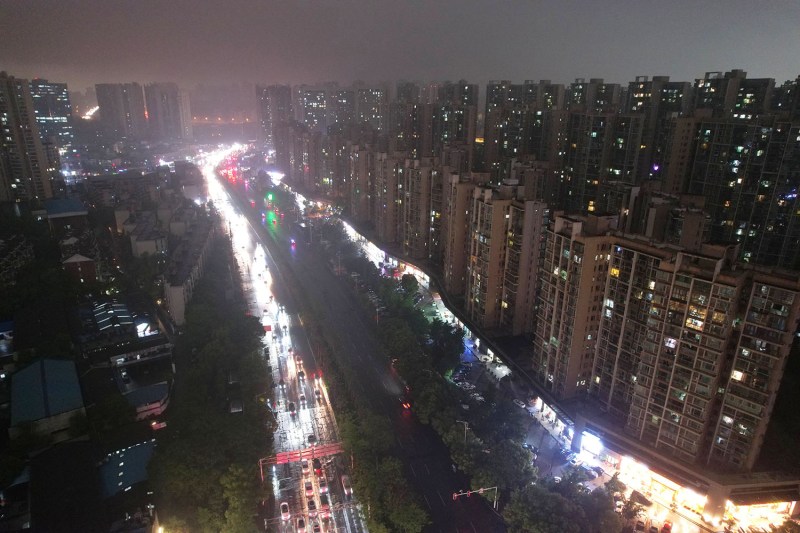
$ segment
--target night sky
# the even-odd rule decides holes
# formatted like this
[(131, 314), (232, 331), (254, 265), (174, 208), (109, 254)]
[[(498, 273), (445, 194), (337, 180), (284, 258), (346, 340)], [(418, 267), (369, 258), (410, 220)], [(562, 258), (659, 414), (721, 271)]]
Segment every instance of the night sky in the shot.
[(751, 0), (639, 0), (546, 0), (512, 1), (432, 0), (424, 1), (384, 0), (343, 1), (271, 0), (148, 0), (26, 1), (0, 0), (0, 68), (18, 77), (40, 77), (67, 82), (76, 91), (99, 82), (174, 81), (187, 87), (200, 82), (312, 83), (321, 81), (456, 80), (462, 78), (482, 84), (491, 79), (547, 79), (566, 84), (577, 78), (601, 77), (610, 82), (628, 83), (637, 75), (668, 75), (674, 80), (693, 80), (707, 72), (743, 68), (750, 77), (774, 77), (779, 84), (800, 74), (800, 2), (794, 0), (758, 2)]

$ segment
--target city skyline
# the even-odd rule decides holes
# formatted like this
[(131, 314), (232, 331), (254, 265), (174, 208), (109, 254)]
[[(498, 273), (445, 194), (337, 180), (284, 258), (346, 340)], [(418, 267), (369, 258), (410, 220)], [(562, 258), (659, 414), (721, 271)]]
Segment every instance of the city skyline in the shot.
[(800, 5), (783, 1), (763, 6), (757, 11), (743, 1), (705, 4), (702, 12), (686, 1), (650, 6), (624, 1), (595, 12), (586, 0), (575, 0), (545, 7), (516, 1), (498, 5), (473, 2), (424, 4), (361, 3), (273, 4), (241, 1), (231, 5), (207, 4), (205, 9), (180, 0), (166, 5), (143, 1), (130, 5), (85, 1), (79, 10), (48, 2), (3, 5), (0, 9), (7, 45), (0, 50), (1, 68), (26, 79), (41, 77), (66, 81), (73, 90), (82, 90), (97, 83), (175, 81), (182, 86), (218, 82), (313, 83), (329, 80), (341, 81), (450, 80), (466, 79), (481, 85), (492, 79), (548, 79), (565, 84), (577, 78), (603, 77), (606, 81), (624, 83), (639, 75), (667, 75), (676, 80), (700, 79), (705, 72), (742, 68), (751, 77), (775, 77), (777, 84), (796, 77), (800, 70), (800, 59), (780, 51), (800, 48), (800, 36), (793, 25), (800, 17)]

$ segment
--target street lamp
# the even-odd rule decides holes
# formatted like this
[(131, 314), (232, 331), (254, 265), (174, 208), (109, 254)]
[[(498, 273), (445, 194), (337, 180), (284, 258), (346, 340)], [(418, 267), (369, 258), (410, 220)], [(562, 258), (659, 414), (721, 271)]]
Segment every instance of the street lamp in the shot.
[(468, 422), (460, 420), (456, 420), (457, 424), (458, 423), (464, 424), (464, 445), (466, 445), (466, 441), (467, 431), (469, 429), (469, 425)]

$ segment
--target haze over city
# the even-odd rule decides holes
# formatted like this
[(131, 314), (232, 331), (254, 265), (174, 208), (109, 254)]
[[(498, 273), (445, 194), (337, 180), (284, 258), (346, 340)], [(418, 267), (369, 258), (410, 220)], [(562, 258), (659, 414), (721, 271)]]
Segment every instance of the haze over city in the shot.
[(438, 1), (109, 0), (0, 2), (0, 531), (134, 533), (800, 533), (800, 1)]
[(638, 75), (668, 75), (673, 79), (695, 80), (705, 72), (742, 68), (751, 77), (775, 77), (777, 84), (795, 77), (800, 68), (799, 3), (788, 0), (758, 3), (742, 0), (698, 2), (688, 0), (595, 2), (590, 0), (493, 2), (468, 0), (412, 1), (241, 1), (103, 1), (61, 2), (38, 0), (0, 3), (0, 32), (3, 36), (0, 65), (18, 76), (65, 80), (73, 90), (82, 90), (96, 83), (171, 80), (183, 85), (213, 82), (313, 83), (323, 81), (370, 81), (467, 79), (478, 84), (493, 79), (549, 79), (564, 84), (576, 78), (599, 77), (622, 84)]

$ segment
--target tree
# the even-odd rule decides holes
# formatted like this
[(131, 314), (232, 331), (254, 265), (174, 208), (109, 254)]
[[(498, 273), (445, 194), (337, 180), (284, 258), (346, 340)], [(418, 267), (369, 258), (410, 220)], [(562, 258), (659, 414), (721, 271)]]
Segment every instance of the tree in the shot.
[(95, 432), (103, 433), (111, 431), (135, 421), (136, 410), (121, 394), (113, 394), (97, 404), (89, 412), (90, 419)]
[(430, 323), (429, 332), (432, 341), (431, 354), (435, 365), (443, 371), (454, 366), (459, 362), (461, 354), (464, 350), (463, 339), (463, 331), (456, 326), (451, 325), (435, 317)]
[(586, 521), (583, 511), (580, 507), (559, 494), (550, 492), (546, 488), (536, 485), (530, 485), (511, 494), (511, 500), (504, 510), (503, 515), (509, 526), (509, 531), (524, 533), (580, 533), (584, 530), (582, 526)]
[(419, 283), (417, 279), (414, 275), (410, 274), (405, 274), (401, 277), (400, 284), (403, 291), (406, 296), (411, 296), (418, 292), (419, 287)]

